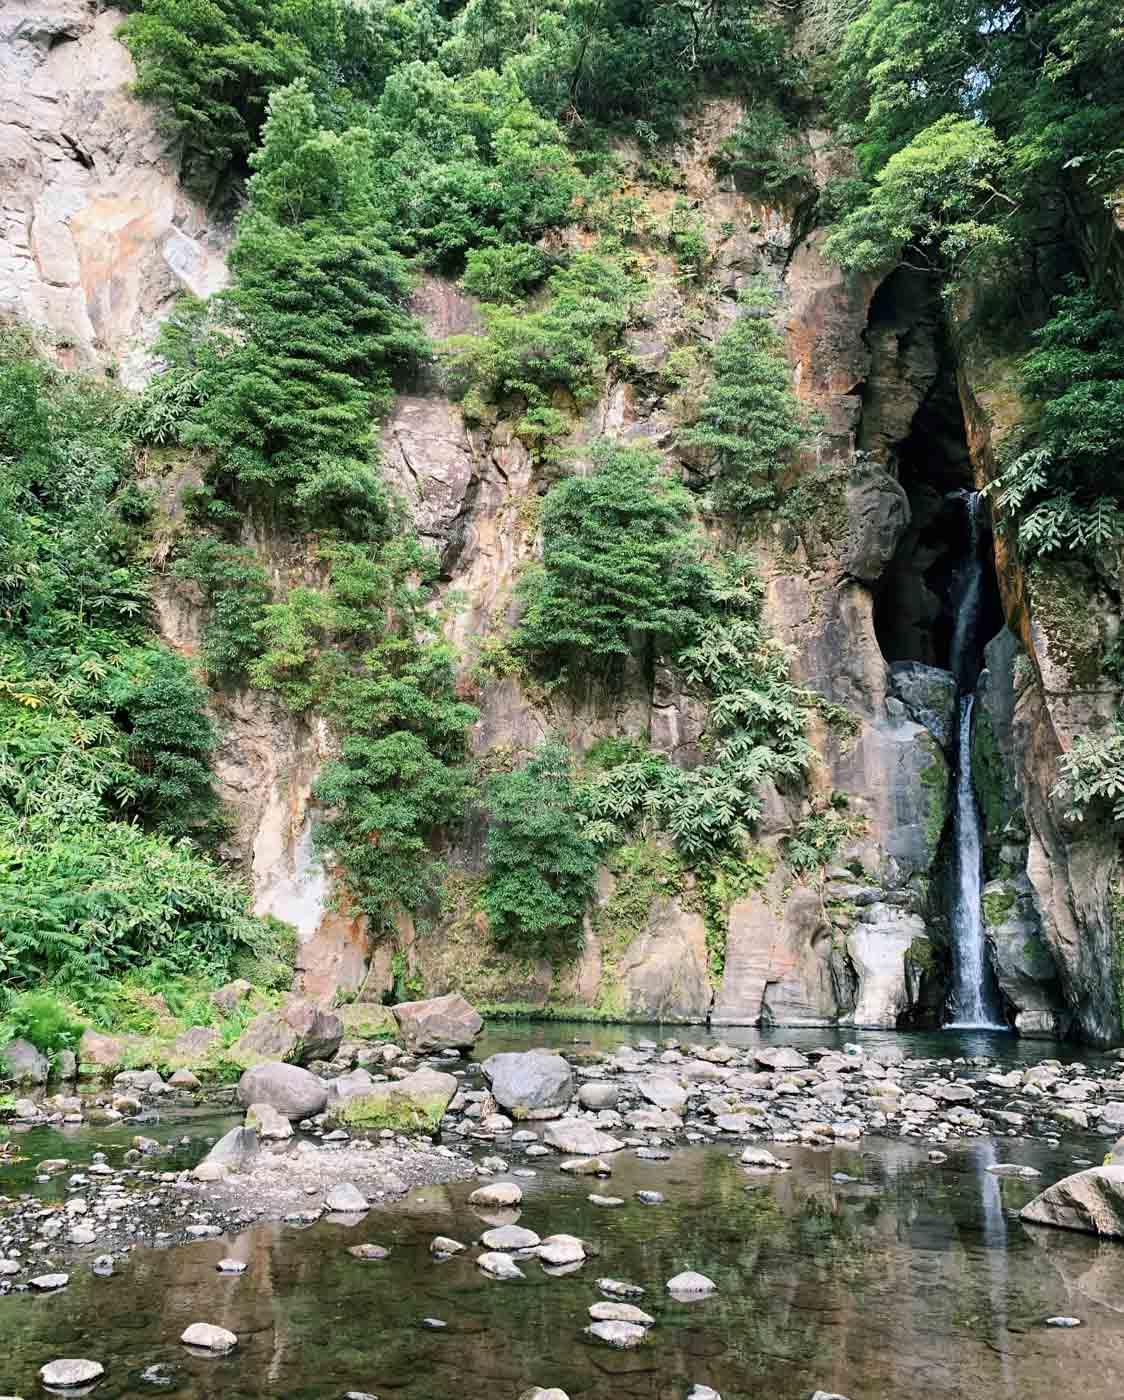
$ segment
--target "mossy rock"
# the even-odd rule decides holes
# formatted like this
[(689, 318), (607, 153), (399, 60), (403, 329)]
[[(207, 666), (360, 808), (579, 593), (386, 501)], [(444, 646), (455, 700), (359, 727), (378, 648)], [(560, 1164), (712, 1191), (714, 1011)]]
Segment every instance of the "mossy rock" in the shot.
[(436, 1132), (447, 1108), (458, 1088), (457, 1080), (453, 1076), (422, 1068), (400, 1080), (376, 1085), (365, 1092), (349, 1096), (329, 1106), (328, 1114), (331, 1125), (351, 1131), (391, 1131), (404, 1134)]
[(397, 1036), (398, 1026), (390, 1008), (379, 1004), (358, 1002), (336, 1008), (335, 1013), (343, 1023), (345, 1038), (368, 1040), (392, 1040)]

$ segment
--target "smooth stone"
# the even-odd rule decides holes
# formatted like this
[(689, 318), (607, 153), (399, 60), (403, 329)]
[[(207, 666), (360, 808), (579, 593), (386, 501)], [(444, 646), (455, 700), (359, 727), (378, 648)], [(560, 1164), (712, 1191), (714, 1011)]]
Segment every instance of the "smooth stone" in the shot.
[(569, 1400), (568, 1393), (558, 1388), (545, 1388), (533, 1386), (520, 1393), (518, 1400)]
[(625, 1146), (623, 1142), (581, 1120), (571, 1118), (552, 1121), (546, 1125), (543, 1134), (543, 1142), (568, 1155), (578, 1157), (594, 1157), (619, 1151)]
[(1063, 1315), (1055, 1315), (1045, 1319), (1045, 1325), (1058, 1328), (1074, 1328), (1082, 1325), (1081, 1320), (1075, 1317)]
[(219, 1272), (230, 1274), (240, 1274), (246, 1271), (248, 1265), (243, 1261), (231, 1258), (226, 1258), (219, 1261), (216, 1267)]
[(325, 1198), (325, 1205), (328, 1211), (348, 1214), (363, 1213), (369, 1209), (369, 1202), (359, 1189), (351, 1182), (343, 1182), (331, 1187)]
[(602, 1157), (569, 1158), (560, 1164), (560, 1170), (575, 1175), (588, 1175), (607, 1176), (612, 1174), (612, 1165)]
[(790, 1169), (790, 1163), (777, 1157), (766, 1149), (751, 1146), (746, 1148), (739, 1159), (742, 1165), (758, 1170), (783, 1171)]
[(487, 1249), (508, 1252), (537, 1247), (540, 1243), (540, 1236), (531, 1230), (515, 1225), (505, 1225), (486, 1231), (481, 1238), (481, 1242)]
[(216, 1325), (207, 1323), (196, 1323), (188, 1326), (182, 1334), (180, 1340), (185, 1345), (217, 1353), (230, 1351), (237, 1345), (238, 1339), (235, 1333)]
[(544, 1239), (538, 1251), (540, 1261), (546, 1266), (559, 1267), (582, 1262), (586, 1257), (584, 1245), (579, 1238), (565, 1234), (557, 1234)]
[(634, 1305), (622, 1302), (596, 1302), (589, 1306), (589, 1315), (595, 1321), (621, 1321), (644, 1327), (654, 1326), (655, 1318)]
[(650, 1190), (640, 1190), (635, 1193), (637, 1199), (644, 1204), (651, 1205), (656, 1205), (664, 1203), (665, 1198), (662, 1193)]
[(689, 1270), (680, 1273), (667, 1282), (666, 1287), (669, 1293), (680, 1295), (700, 1296), (714, 1292), (717, 1286), (713, 1281), (697, 1272)]
[(611, 1298), (623, 1299), (642, 1296), (645, 1291), (643, 1287), (628, 1282), (607, 1278), (597, 1279), (597, 1286), (600, 1291)]
[(371, 1243), (363, 1243), (348, 1248), (348, 1253), (358, 1259), (366, 1261), (378, 1261), (385, 1260), (389, 1255), (390, 1251), (385, 1247)]
[(1020, 1219), (1026, 1222), (1086, 1232), (1109, 1238), (1124, 1238), (1124, 1165), (1112, 1165), (1092, 1168), (1073, 1174), (1050, 1186), (1020, 1211)]
[(448, 1237), (437, 1236), (431, 1242), (429, 1248), (432, 1255), (447, 1256), (460, 1252), (465, 1249), (465, 1245)]
[(71, 1388), (87, 1384), (97, 1380), (105, 1374), (105, 1368), (99, 1363), (86, 1359), (61, 1359), (46, 1364), (39, 1371), (40, 1378), (46, 1387)]
[(626, 1349), (637, 1346), (646, 1338), (646, 1328), (637, 1325), (621, 1321), (598, 1321), (592, 1323), (584, 1329), (586, 1335), (615, 1348)]
[(69, 1274), (59, 1272), (42, 1275), (30, 1280), (30, 1287), (43, 1292), (55, 1291), (66, 1286), (69, 1281)]
[(469, 1205), (489, 1207), (508, 1207), (520, 1204), (523, 1198), (523, 1190), (514, 1182), (495, 1182), (476, 1189), (468, 1197)]
[(603, 1207), (612, 1207), (621, 1206), (625, 1204), (624, 1198), (594, 1194), (589, 1194), (587, 1198), (589, 1202), (595, 1205)]
[(1031, 1179), (1039, 1177), (1042, 1172), (1031, 1167), (1018, 1164), (1006, 1163), (995, 1163), (985, 1167), (988, 1172), (998, 1176)]
[(721, 1400), (721, 1394), (709, 1386), (695, 1383), (688, 1395), (687, 1400)]
[(523, 1271), (513, 1262), (508, 1254), (500, 1252), (489, 1252), (479, 1256), (476, 1262), (479, 1268), (493, 1278), (504, 1280), (520, 1279), (525, 1278)]
[(440, 1319), (432, 1317), (427, 1317), (422, 1319), (421, 1325), (429, 1330), (443, 1330), (447, 1328), (448, 1324), (444, 1321)]

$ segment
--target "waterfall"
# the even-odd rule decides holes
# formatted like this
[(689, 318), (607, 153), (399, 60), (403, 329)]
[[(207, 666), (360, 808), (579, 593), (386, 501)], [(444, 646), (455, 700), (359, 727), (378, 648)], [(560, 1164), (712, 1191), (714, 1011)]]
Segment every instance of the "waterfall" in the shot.
[(987, 960), (981, 903), (981, 822), (973, 785), (971, 739), (975, 684), (978, 678), (978, 628), (982, 573), (978, 539), (980, 493), (969, 493), (966, 505), (969, 530), (969, 548), (958, 579), (956, 615), (950, 651), (950, 666), (958, 686), (958, 732), (954, 767), (952, 940), (953, 974), (951, 1005), (955, 1027), (1003, 1027), (1000, 1022), (991, 970)]

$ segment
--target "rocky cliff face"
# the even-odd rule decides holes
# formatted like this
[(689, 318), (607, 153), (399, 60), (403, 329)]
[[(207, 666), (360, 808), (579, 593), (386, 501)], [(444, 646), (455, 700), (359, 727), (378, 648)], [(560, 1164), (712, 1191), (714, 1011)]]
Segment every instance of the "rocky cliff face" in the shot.
[[(649, 300), (628, 348), (645, 373), (614, 384), (584, 417), (576, 443), (609, 432), (670, 449), (683, 406), (661, 371), (689, 333), (713, 338), (734, 314), (736, 293), (752, 278), (765, 278), (779, 294), (796, 386), (822, 422), (817, 443), (786, 487), (790, 502), (749, 542), (766, 585), (768, 625), (790, 651), (795, 678), (823, 700), (808, 720), (817, 758), (804, 790), (770, 794), (758, 834), (761, 876), (729, 908), (725, 926), (708, 929), (691, 883), (652, 889), (647, 915), (622, 933), (612, 914), (626, 874), (604, 870), (581, 961), (566, 970), (507, 964), (492, 952), (476, 904), (484, 833), (472, 823), (447, 852), (451, 872), (442, 914), (425, 926), (400, 928), (400, 951), (428, 994), (459, 987), (483, 1001), (581, 1005), (611, 1014), (723, 1023), (888, 1026), (939, 1021), (949, 962), (945, 886), (954, 687), (947, 671), (951, 492), (987, 481), (998, 442), (1018, 412), (999, 365), (955, 356), (932, 291), (897, 272), (879, 284), (845, 280), (782, 210), (764, 208), (717, 180), (709, 158), (740, 116), (733, 103), (713, 103), (675, 154), (676, 191), (637, 184), (634, 192), (657, 219), (680, 197), (701, 217), (713, 255), (705, 293), (685, 289), (667, 255), (648, 253)], [(151, 114), (128, 95), (131, 61), (112, 35), (119, 17), (73, 1), (8, 8), (0, 20), (5, 208), (0, 234), (0, 303), (50, 330), (64, 360), (93, 365), (116, 357), (138, 379), (156, 323), (181, 288), (204, 294), (221, 285), (224, 235), (182, 191)], [(1107, 720), (1115, 697), (1083, 681), (1103, 638), (1118, 626), (1116, 594), (1069, 578), (1081, 607), (1059, 606), (1059, 580), (1025, 573), (1000, 549), (992, 632), (1009, 623), (987, 652), (977, 736), (980, 796), (987, 824), (987, 926), (1001, 987), (1020, 1029), (1033, 1033), (1074, 1025), (1102, 1042), (1118, 1035), (1109, 898), (1116, 872), (1116, 842), (1107, 830), (1074, 830), (1052, 796), (1059, 755), (1075, 734)], [(473, 667), (483, 644), (511, 623), (516, 575), (536, 549), (537, 472), (510, 421), (466, 422), (435, 379), (399, 397), (383, 438), (386, 470), (441, 559), (452, 634), (464, 657), (464, 687), (481, 709), (472, 744), (477, 755), (526, 752), (554, 731), (582, 751), (604, 735), (635, 734), (685, 766), (697, 762), (705, 709), (668, 671), (633, 679), (623, 696), (549, 700), (506, 679), (481, 684)], [(260, 694), (216, 696), (224, 736), (216, 771), (236, 821), (231, 852), (252, 879), (258, 905), (298, 926), (303, 987), (322, 1001), (342, 992), (377, 999), (390, 987), (390, 949), (369, 947), (364, 922), (332, 898), (332, 875), (314, 859), (312, 786), (333, 740), (320, 722), (293, 719)], [(835, 794), (845, 795), (851, 834), (827, 870), (798, 879), (783, 861), (782, 838)], [(415, 301), (434, 338), (473, 329), (478, 311), (452, 284), (427, 279)], [(198, 646), (201, 613), (188, 588), (167, 581), (156, 602), (168, 642), (189, 653)], [(277, 580), (315, 571), (280, 539), (252, 540)], [(161, 482), (174, 528), (178, 480), (170, 470)]]

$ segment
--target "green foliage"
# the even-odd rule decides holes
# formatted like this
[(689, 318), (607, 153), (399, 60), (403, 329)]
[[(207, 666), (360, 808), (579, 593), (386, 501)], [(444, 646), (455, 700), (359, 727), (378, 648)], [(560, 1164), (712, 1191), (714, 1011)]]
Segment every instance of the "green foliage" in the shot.
[(709, 975), (712, 986), (720, 986), (725, 969), (730, 910), (733, 904), (753, 892), (763, 889), (773, 869), (773, 860), (768, 851), (756, 846), (745, 846), (718, 853), (701, 868), (697, 876), (705, 927)]
[(677, 650), (692, 635), (707, 582), (689, 496), (679, 483), (663, 474), (658, 455), (650, 449), (601, 440), (594, 447), (591, 474), (567, 479), (548, 491), (542, 510), (543, 565), (525, 576), (519, 589), (526, 606), (511, 643), (541, 673), (549, 677), (596, 674), (618, 679), (625, 661), (641, 649), (657, 655)]
[(598, 860), (594, 844), (583, 832), (569, 754), (561, 744), (549, 743), (542, 746), (524, 767), (495, 776), (487, 786), (486, 804), (491, 823), (487, 840), (488, 874), (482, 899), (497, 948), (516, 957), (545, 958), (556, 964), (571, 960), (581, 951), (583, 911), (593, 891)]
[(1060, 777), (1052, 795), (1064, 803), (1068, 821), (1081, 821), (1091, 814), (1110, 815), (1113, 822), (1124, 822), (1124, 722), (1117, 721), (1112, 728), (1102, 733), (1076, 735), (1069, 749), (1061, 754), (1059, 761)]
[(326, 709), (342, 734), (339, 758), (325, 766), (314, 794), (332, 813), (319, 829), (317, 840), (341, 865), (347, 890), (379, 930), (388, 931), (398, 910), (416, 910), (432, 892), (429, 844), (431, 833), (457, 819), (467, 799), (466, 734), (477, 712), (456, 698), (451, 651), (447, 645), (406, 636), (385, 638), (364, 655), (359, 671), (341, 678), (327, 698)]
[(756, 101), (746, 109), (736, 129), (722, 144), (714, 160), (719, 173), (733, 176), (739, 190), (755, 198), (772, 203), (797, 204), (815, 196), (815, 185), (812, 178), (806, 139), (774, 102)]
[(202, 658), (209, 677), (216, 682), (238, 682), (244, 680), (250, 663), (262, 652), (261, 626), (271, 594), (263, 569), (251, 550), (207, 536), (201, 536), (192, 540), (174, 566), (176, 576), (199, 584), (208, 612), (203, 635)]
[(645, 928), (654, 902), (662, 898), (673, 898), (681, 893), (684, 885), (684, 866), (677, 854), (651, 842), (623, 846), (606, 855), (604, 863), (614, 877), (613, 893), (596, 914), (596, 928), (599, 936), (603, 962), (618, 957)]
[(792, 833), (783, 838), (782, 847), (787, 863), (798, 875), (807, 875), (832, 863), (843, 843), (853, 838), (863, 827), (863, 823), (848, 812), (849, 803), (846, 794), (835, 791), (826, 803), (816, 803)]
[(461, 282), (462, 288), (485, 301), (508, 303), (523, 300), (531, 289), (544, 280), (548, 265), (546, 257), (540, 249), (528, 243), (512, 243), (478, 248), (468, 253)]
[(52, 1056), (63, 1050), (75, 1050), (85, 1028), (84, 1022), (75, 1015), (71, 1006), (49, 991), (30, 991), (14, 995), (2, 1009), (3, 1023), (1, 1040), (20, 1038), (30, 1042), (43, 1054)]
[(487, 333), (450, 337), (443, 345), (452, 391), (463, 400), (466, 416), (481, 416), (486, 406), (516, 397), (531, 408), (548, 408), (555, 390), (566, 389), (580, 405), (592, 402), (605, 380), (612, 350), (635, 313), (642, 287), (615, 256), (607, 252), (584, 252), (552, 272), (547, 281), (548, 304), (540, 310), (528, 311), (503, 305), (483, 308)]
[(1000, 524), (1013, 526), (1023, 557), (1067, 553), (1096, 557), (1124, 539), (1124, 323), (1124, 318), (1095, 292), (1075, 282), (1055, 302), (1051, 319), (1035, 334), (1036, 345), (1020, 362), (1022, 389), (1038, 406), (1035, 443), (1018, 454), (989, 486), (1000, 512)]
[(784, 354), (782, 337), (767, 318), (768, 308), (757, 295), (723, 335), (714, 352), (714, 379), (704, 398), (697, 422), (680, 436), (681, 444), (702, 454), (714, 464), (715, 473), (714, 504), (741, 519), (776, 504), (776, 482), (808, 438), (808, 428), (792, 387), (791, 371)]

